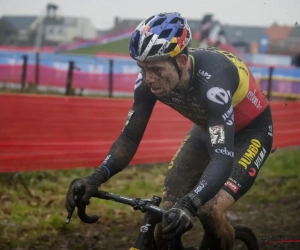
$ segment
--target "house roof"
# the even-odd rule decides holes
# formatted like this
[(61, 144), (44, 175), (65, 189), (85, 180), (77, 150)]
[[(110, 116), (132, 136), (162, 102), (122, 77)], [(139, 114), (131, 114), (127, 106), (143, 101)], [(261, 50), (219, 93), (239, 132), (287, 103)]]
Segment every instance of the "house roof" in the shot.
[(223, 25), (226, 37), (229, 43), (233, 44), (236, 43), (243, 42), (250, 43), (255, 42), (259, 42), (262, 37), (266, 34), (266, 29), (265, 27), (245, 26), (225, 25)]
[(268, 28), (267, 27), (266, 34), (267, 34), (269, 39), (272, 40), (284, 40), (288, 38), (292, 30), (292, 27), (288, 26), (278, 26), (277, 24), (273, 24), (273, 25)]
[(19, 30), (21, 29), (25, 29), (29, 28), (29, 27), (37, 18), (37, 16), (3, 16), (3, 18), (6, 22), (10, 23), (13, 27)]

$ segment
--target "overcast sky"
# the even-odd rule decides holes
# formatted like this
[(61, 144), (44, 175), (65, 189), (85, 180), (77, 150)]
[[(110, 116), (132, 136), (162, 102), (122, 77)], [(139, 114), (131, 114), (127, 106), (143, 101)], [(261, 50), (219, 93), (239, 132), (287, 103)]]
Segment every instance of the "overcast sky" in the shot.
[(214, 18), (225, 24), (255, 25), (266, 26), (271, 25), (275, 20), (278, 24), (285, 25), (295, 25), (296, 22), (300, 23), (300, 0), (145, 0), (52, 0), (0, 0), (0, 16), (5, 15), (42, 15), (45, 11), (47, 3), (56, 3), (59, 7), (58, 15), (89, 17), (95, 27), (99, 29), (106, 29), (113, 26), (113, 21), (115, 16), (122, 18), (143, 19), (160, 12), (169, 12), (174, 11), (179, 12), (184, 16), (188, 18), (201, 18), (205, 14), (210, 13), (214, 14)]

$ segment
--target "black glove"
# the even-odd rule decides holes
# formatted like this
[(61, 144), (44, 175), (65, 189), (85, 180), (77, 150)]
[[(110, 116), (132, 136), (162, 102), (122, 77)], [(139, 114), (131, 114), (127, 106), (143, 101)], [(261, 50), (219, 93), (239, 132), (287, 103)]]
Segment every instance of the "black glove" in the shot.
[[(109, 175), (106, 169), (102, 167), (98, 167), (92, 175), (82, 178), (78, 178), (73, 180), (70, 185), (67, 193), (65, 202), (65, 206), (68, 212), (67, 224), (69, 221), (74, 211), (75, 207), (80, 207), (88, 205), (90, 203), (90, 199), (97, 191), (100, 185), (107, 181), (109, 179)], [(80, 190), (75, 190), (75, 187), (78, 187), (79, 182), (80, 184), (81, 182), (81, 186)]]
[(192, 221), (192, 217), (196, 215), (197, 210), (193, 207), (192, 202), (190, 197), (186, 196), (185, 196), (176, 203), (173, 207), (173, 208), (168, 211), (164, 214), (163, 213), (162, 222), (162, 234), (164, 239), (170, 239), (174, 237), (175, 236), (181, 235), (186, 232), (190, 230), (193, 226)]

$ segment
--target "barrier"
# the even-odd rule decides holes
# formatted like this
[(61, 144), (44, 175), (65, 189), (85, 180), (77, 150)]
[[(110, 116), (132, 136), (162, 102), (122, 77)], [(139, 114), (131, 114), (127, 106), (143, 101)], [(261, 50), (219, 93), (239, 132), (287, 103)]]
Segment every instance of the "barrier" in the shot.
[[(32, 95), (13, 95), (1, 94), (0, 99), (0, 172), (7, 172), (86, 167), (95, 167), (100, 164), (106, 155), (112, 143), (120, 134), (128, 111), (131, 107), (132, 99), (92, 98), (67, 97)], [(176, 152), (185, 134), (191, 128), (192, 123), (167, 106), (157, 102), (139, 149), (130, 164), (139, 164), (163, 162), (168, 162)], [(284, 147), (300, 145), (300, 102), (280, 102), (271, 104), (274, 120), (274, 147)]]
[[(40, 53), (38, 56), (34, 53), (0, 51), (0, 82), (9, 83), (15, 83), (14, 85), (20, 86), (20, 81), (35, 84), (42, 92), (46, 89), (57, 90), (65, 89), (70, 62), (74, 62), (74, 70), (72, 74), (72, 88), (83, 95), (98, 94), (108, 96), (133, 96), (133, 85), (140, 70), (135, 61), (130, 58), (125, 56), (102, 53), (97, 56), (70, 55), (47, 53)], [(272, 100), (280, 98), (283, 99), (287, 97), (296, 98), (300, 98), (300, 68), (282, 66), (272, 68), (268, 66), (250, 64), (249, 68), (260, 85), (262, 91), (269, 96), (276, 97), (271, 99)], [(23, 58), (26, 53), (28, 61), (26, 72), (26, 79), (21, 80), (22, 72)], [(269, 81), (272, 86), (269, 94)]]

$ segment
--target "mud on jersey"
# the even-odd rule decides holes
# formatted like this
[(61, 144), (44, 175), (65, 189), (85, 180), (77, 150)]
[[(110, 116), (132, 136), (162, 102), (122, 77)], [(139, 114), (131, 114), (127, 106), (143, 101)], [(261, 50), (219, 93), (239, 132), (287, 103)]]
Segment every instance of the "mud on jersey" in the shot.
[(219, 109), (218, 105), (224, 105), (230, 102), (233, 104), (221, 115), (227, 125), (232, 125), (235, 121), (235, 131), (239, 131), (247, 125), (265, 109), (268, 104), (267, 100), (261, 92), (250, 71), (242, 61), (231, 53), (214, 48), (206, 49), (190, 49), (190, 55), (193, 61), (193, 73), (192, 80), (187, 87), (185, 95), (174, 90), (168, 95), (157, 99), (174, 109), (193, 122), (207, 129), (207, 115), (211, 105)]
[[(198, 184), (192, 192), (196, 195), (203, 201), (211, 199), (224, 184), (231, 173), (235, 153), (234, 143), (235, 133), (248, 125), (251, 121), (255, 121), (260, 118), (259, 114), (264, 115), (263, 111), (267, 110), (268, 102), (255, 82), (251, 73), (243, 62), (232, 54), (224, 51), (213, 48), (206, 49), (190, 49), (190, 56), (193, 63), (191, 79), (185, 90), (180, 92), (175, 89), (167, 95), (163, 97), (158, 97), (154, 95), (149, 87), (142, 79), (142, 74), (139, 74), (135, 85), (134, 96), (134, 102), (128, 114), (125, 124), (121, 133), (110, 149), (106, 158), (101, 165), (107, 168), (111, 177), (126, 167), (132, 159), (137, 150), (146, 128), (157, 100), (169, 106), (177, 111), (197, 125), (205, 129), (209, 137), (211, 145), (208, 147), (210, 156), (210, 160)], [(198, 187), (204, 180), (207, 185), (200, 190)]]

